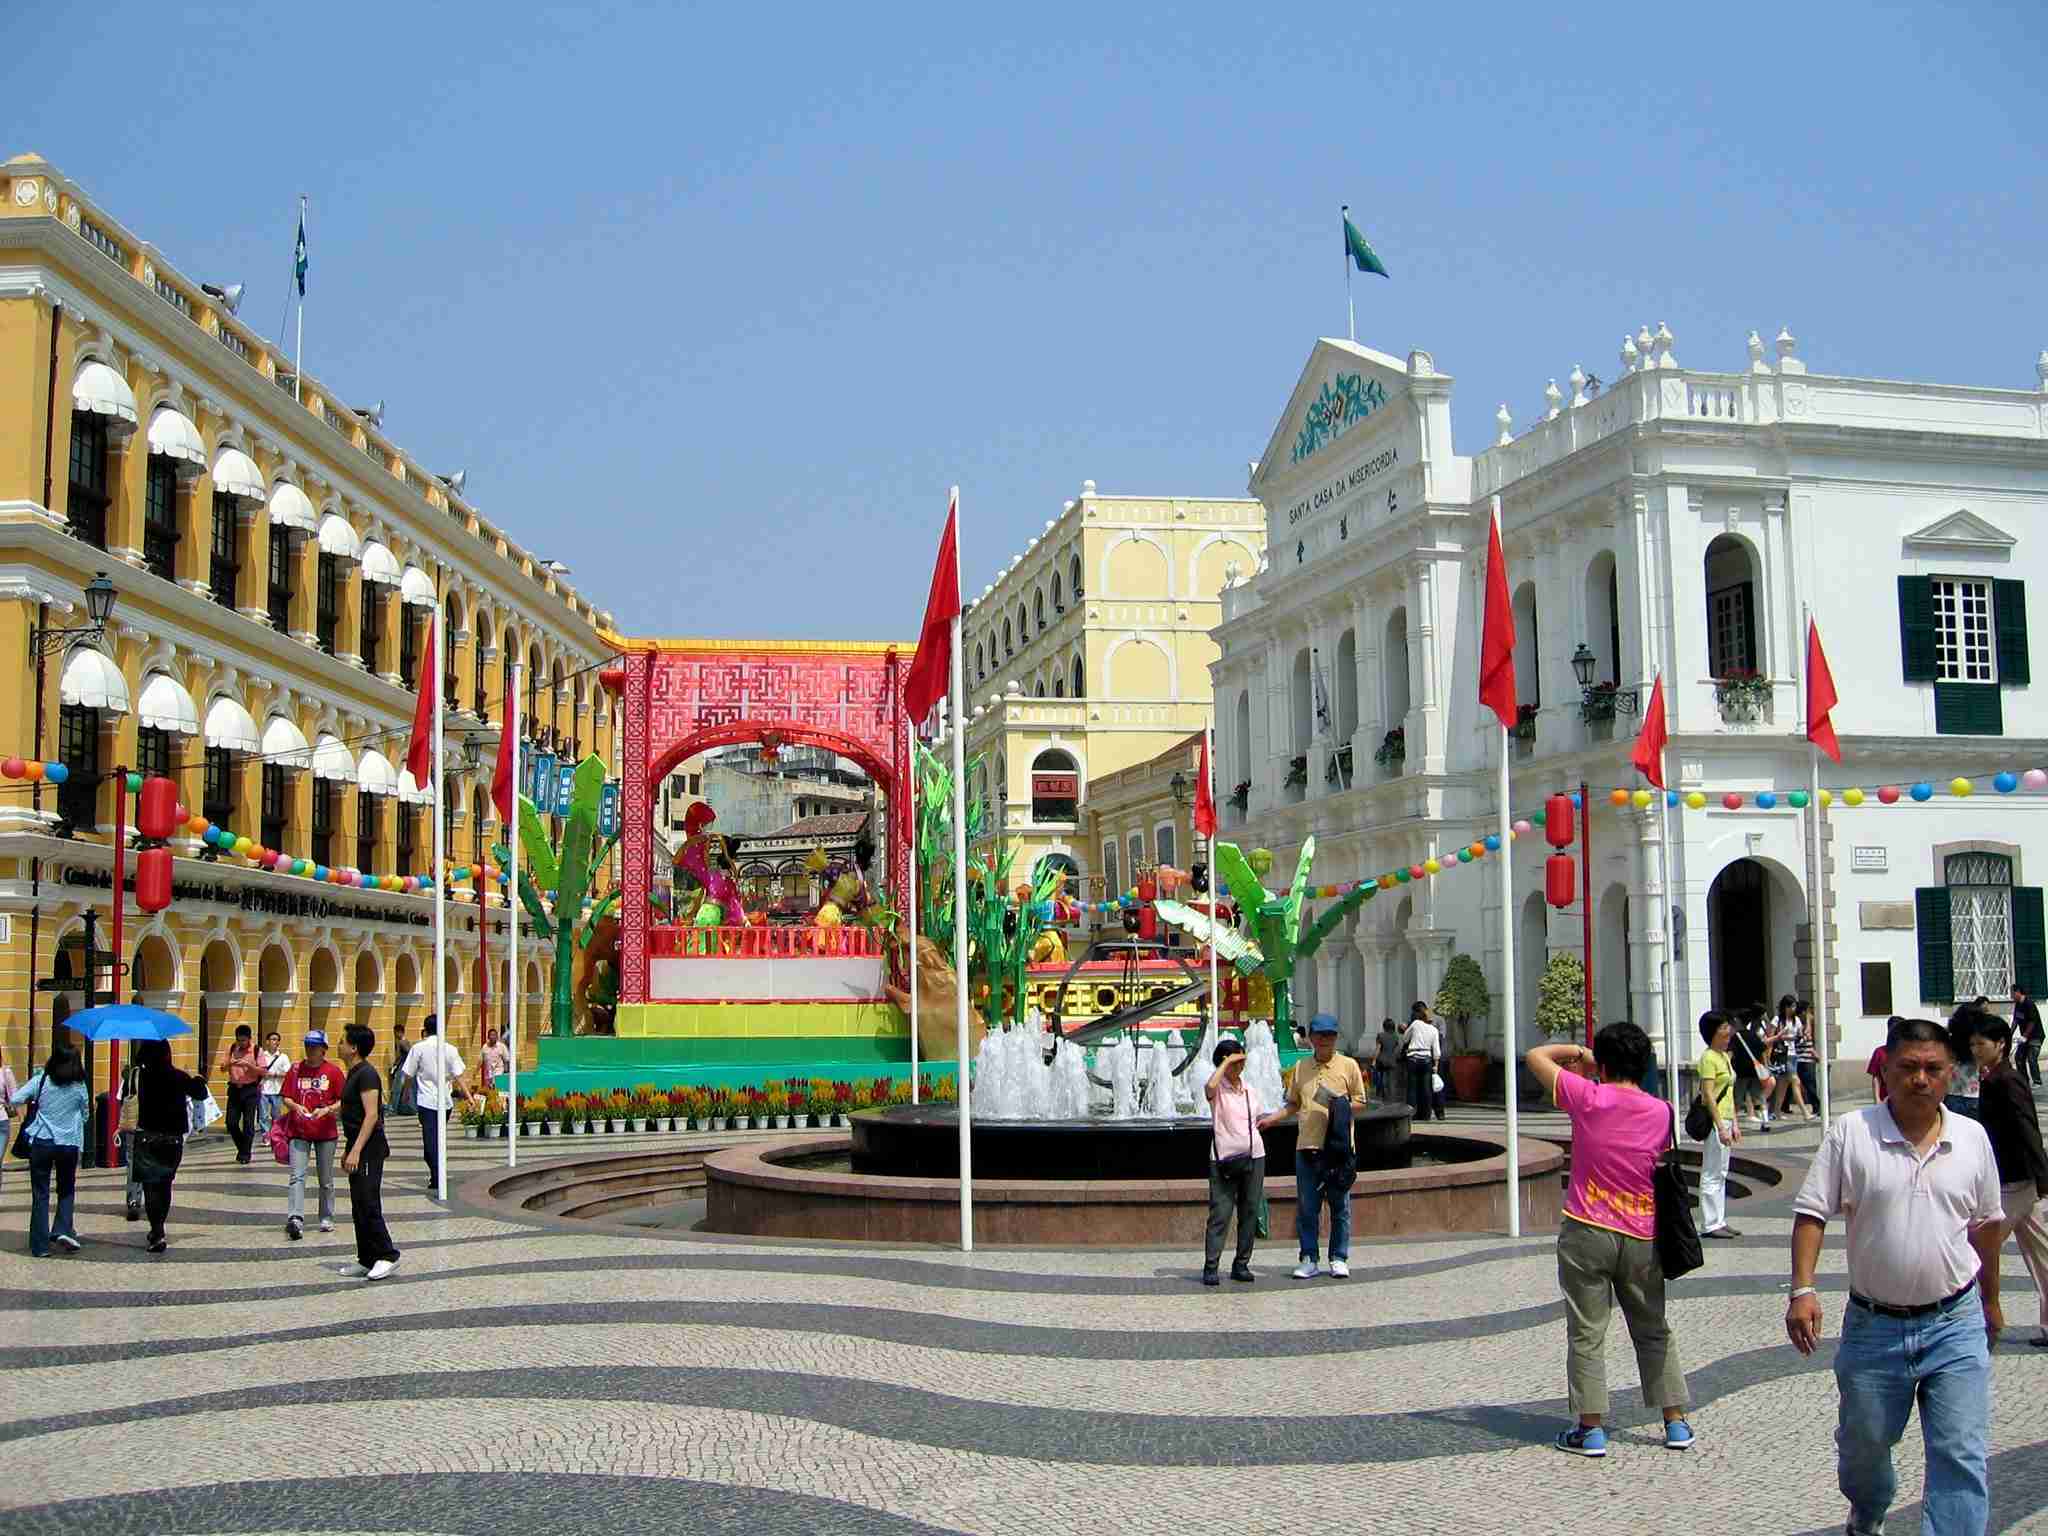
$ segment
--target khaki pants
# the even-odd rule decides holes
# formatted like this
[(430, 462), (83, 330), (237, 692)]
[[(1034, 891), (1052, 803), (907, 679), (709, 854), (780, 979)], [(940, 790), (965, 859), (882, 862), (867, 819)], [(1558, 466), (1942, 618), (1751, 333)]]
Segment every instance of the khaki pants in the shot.
[(1605, 1345), (1614, 1302), (1618, 1299), (1636, 1353), (1645, 1403), (1652, 1408), (1685, 1407), (1689, 1400), (1665, 1313), (1665, 1285), (1652, 1243), (1566, 1217), (1562, 1222), (1558, 1246), (1559, 1281), (1564, 1294), (1568, 1328), (1568, 1404), (1572, 1414), (1605, 1416), (1609, 1409)]
[(2005, 1215), (2003, 1237), (2017, 1236), (2021, 1255), (2036, 1286), (2040, 1328), (2048, 1333), (2048, 1204), (2040, 1201), (2036, 1186), (2030, 1181), (2003, 1185), (2001, 1190)]

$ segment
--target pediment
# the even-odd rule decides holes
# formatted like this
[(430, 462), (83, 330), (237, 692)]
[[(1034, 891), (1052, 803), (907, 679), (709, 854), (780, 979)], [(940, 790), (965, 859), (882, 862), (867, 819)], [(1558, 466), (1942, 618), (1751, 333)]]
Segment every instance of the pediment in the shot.
[(1258, 497), (1261, 486), (1283, 478), (1386, 411), (1407, 388), (1408, 370), (1400, 360), (1348, 340), (1324, 337), (1317, 342), (1249, 482), (1250, 493)]
[(2017, 539), (1982, 516), (1967, 509), (1959, 509), (1905, 536), (1904, 543), (1910, 549), (1982, 553), (2007, 552), (2016, 547)]

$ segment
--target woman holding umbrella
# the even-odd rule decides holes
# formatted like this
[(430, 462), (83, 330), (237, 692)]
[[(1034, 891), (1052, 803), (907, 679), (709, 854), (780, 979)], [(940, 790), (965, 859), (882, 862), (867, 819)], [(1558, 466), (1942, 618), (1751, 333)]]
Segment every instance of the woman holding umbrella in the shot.
[(171, 1204), (173, 1182), (182, 1158), (183, 1143), (190, 1126), (188, 1103), (204, 1100), (208, 1089), (205, 1079), (184, 1072), (173, 1065), (168, 1042), (157, 1039), (143, 1041), (137, 1046), (138, 1126), (132, 1146), (133, 1174), (142, 1185), (149, 1228), (147, 1251), (160, 1254), (167, 1250), (165, 1225)]

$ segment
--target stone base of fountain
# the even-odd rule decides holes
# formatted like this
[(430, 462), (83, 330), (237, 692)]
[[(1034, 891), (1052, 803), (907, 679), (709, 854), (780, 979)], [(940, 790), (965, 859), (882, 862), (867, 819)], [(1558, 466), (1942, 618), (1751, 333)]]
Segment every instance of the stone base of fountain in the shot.
[[(1193, 1117), (1112, 1119), (1008, 1120), (977, 1117), (973, 1123), (973, 1170), (977, 1180), (1108, 1180), (1205, 1178), (1211, 1143), (1211, 1122)], [(953, 1106), (919, 1105), (860, 1112), (852, 1120), (852, 1166), (855, 1174), (951, 1179), (958, 1178), (958, 1114)], [(1355, 1143), (1360, 1171), (1406, 1168), (1410, 1165), (1410, 1110), (1406, 1105), (1374, 1104), (1355, 1116)], [(1283, 1123), (1263, 1132), (1269, 1168), (1293, 1170), (1297, 1127)]]
[[(846, 1167), (855, 1139), (838, 1133), (732, 1147), (706, 1157), (706, 1231), (762, 1237), (953, 1245), (959, 1236), (958, 1172), (945, 1176), (861, 1173)], [(1192, 1165), (1179, 1163), (1170, 1175), (1141, 1175), (1126, 1167), (1093, 1177), (996, 1176), (984, 1168), (987, 1122), (975, 1122), (975, 1195), (976, 1246), (1138, 1246), (1200, 1249), (1207, 1215), (1206, 1125)], [(1415, 1166), (1362, 1170), (1352, 1192), (1353, 1231), (1362, 1238), (1506, 1231), (1509, 1199), (1518, 1201), (1524, 1232), (1555, 1231), (1561, 1209), (1565, 1155), (1554, 1143), (1522, 1138), (1518, 1187), (1510, 1191), (1501, 1134), (1434, 1127), (1406, 1139)], [(1266, 1264), (1293, 1259), (1295, 1232), (1291, 1137), (1282, 1156), (1277, 1128), (1268, 1134), (1269, 1237), (1261, 1245)], [(1076, 1122), (1067, 1129), (1069, 1142), (1129, 1130), (1140, 1147), (1147, 1123)], [(1059, 1140), (1025, 1143), (1041, 1168), (1055, 1154)], [(955, 1123), (929, 1127), (936, 1139), (958, 1134)], [(893, 1112), (857, 1114), (854, 1137), (864, 1124)], [(1162, 1149), (1182, 1134), (1176, 1126), (1155, 1138)], [(1012, 1121), (1010, 1130), (1041, 1131), (1049, 1128)], [(1353, 1252), (1362, 1274), (1370, 1260)]]

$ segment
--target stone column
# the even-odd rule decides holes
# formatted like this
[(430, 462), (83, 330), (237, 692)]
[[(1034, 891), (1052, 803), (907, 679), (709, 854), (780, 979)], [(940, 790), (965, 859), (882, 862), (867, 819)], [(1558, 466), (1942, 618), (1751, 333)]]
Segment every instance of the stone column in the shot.
[(1406, 766), (1413, 771), (1441, 773), (1445, 763), (1445, 713), (1441, 698), (1441, 671), (1437, 650), (1438, 571), (1434, 560), (1420, 559), (1411, 561), (1407, 570), (1411, 707), (1407, 719), (1406, 738), (1410, 745)]
[(1354, 654), (1355, 687), (1358, 704), (1357, 725), (1352, 737), (1354, 782), (1367, 782), (1372, 770), (1372, 756), (1386, 728), (1381, 723), (1383, 704), (1379, 688), (1379, 640), (1375, 629), (1373, 608), (1363, 588), (1358, 588), (1351, 599), (1351, 615), (1356, 642)]

